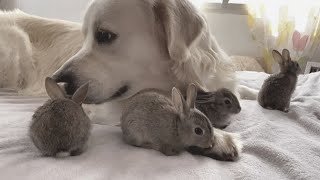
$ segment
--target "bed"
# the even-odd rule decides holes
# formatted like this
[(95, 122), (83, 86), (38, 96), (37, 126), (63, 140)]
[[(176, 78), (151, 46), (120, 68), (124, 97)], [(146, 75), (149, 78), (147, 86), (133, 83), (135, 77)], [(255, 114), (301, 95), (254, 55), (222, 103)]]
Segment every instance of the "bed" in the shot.
[[(246, 100), (241, 100), (242, 112), (232, 117), (232, 123), (225, 131), (241, 134), (244, 145), (243, 152), (238, 162), (223, 162), (204, 157), (192, 155), (186, 152), (174, 157), (167, 157), (156, 151), (143, 149), (127, 145), (122, 142), (120, 128), (111, 126), (94, 124), (89, 144), (89, 148), (82, 156), (63, 158), (51, 158), (41, 157), (28, 138), (27, 131), (30, 119), (34, 110), (45, 101), (47, 97), (24, 97), (18, 96), (12, 91), (4, 89), (0, 90), (0, 179), (33, 179), (61, 179), (82, 179), (86, 180), (105, 179), (186, 179), (253, 179), (319, 179), (320, 175), (320, 73), (314, 73), (300, 76), (295, 93), (292, 98), (292, 104), (289, 113), (267, 110), (260, 107), (256, 101)], [(240, 83), (259, 90), (263, 81), (268, 75), (261, 72), (244, 72), (236, 72)]]

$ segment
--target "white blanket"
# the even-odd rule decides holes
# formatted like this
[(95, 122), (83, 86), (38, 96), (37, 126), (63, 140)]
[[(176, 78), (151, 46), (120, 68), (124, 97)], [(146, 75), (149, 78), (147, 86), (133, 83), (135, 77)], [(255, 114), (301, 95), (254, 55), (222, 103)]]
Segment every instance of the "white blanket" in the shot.
[[(298, 86), (293, 97), (289, 113), (267, 110), (260, 107), (256, 101), (241, 100), (242, 112), (232, 118), (232, 123), (225, 131), (239, 133), (242, 137), (244, 148), (242, 154), (238, 162), (223, 162), (204, 157), (194, 156), (186, 152), (174, 157), (167, 157), (156, 151), (138, 148), (127, 145), (122, 142), (120, 128), (94, 124), (88, 150), (80, 156), (60, 159), (41, 157), (28, 138), (27, 131), (30, 118), (36, 108), (44, 102), (45, 98), (18, 97), (13, 93), (3, 90), (0, 94), (0, 180), (27, 179), (33, 180), (40, 179), (56, 180), (71, 179), (93, 180), (98, 179), (160, 179), (209, 179), (213, 180), (228, 179), (320, 179), (320, 72), (299, 77)], [(238, 76), (241, 84), (258, 89), (267, 75), (263, 73), (247, 72), (239, 72)]]

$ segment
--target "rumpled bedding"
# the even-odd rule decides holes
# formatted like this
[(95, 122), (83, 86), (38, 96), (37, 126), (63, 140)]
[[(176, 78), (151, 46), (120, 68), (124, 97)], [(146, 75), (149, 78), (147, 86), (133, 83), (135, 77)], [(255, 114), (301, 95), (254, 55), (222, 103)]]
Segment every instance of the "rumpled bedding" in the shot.
[[(13, 180), (17, 179), (32, 180), (44, 179), (49, 180), (78, 179), (89, 180), (112, 179), (130, 180), (139, 179), (184, 179), (208, 179), (212, 180), (241, 179), (320, 179), (320, 73), (315, 73), (300, 76), (292, 101), (289, 113), (264, 109), (255, 101), (249, 100), (241, 100), (242, 112), (232, 117), (232, 123), (224, 130), (240, 134), (243, 142), (244, 148), (239, 160), (235, 162), (223, 162), (205, 157), (192, 155), (186, 152), (176, 156), (167, 157), (156, 151), (129, 146), (122, 142), (120, 127), (94, 124), (89, 142), (89, 148), (84, 154), (75, 157), (59, 158), (42, 157), (32, 143), (27, 134), (30, 120), (34, 110), (45, 102), (46, 97), (25, 97), (19, 96), (13, 91), (6, 89), (0, 89), (0, 179)], [(264, 80), (268, 75), (264, 73), (252, 72), (236, 72), (240, 84), (256, 89), (260, 88)]]

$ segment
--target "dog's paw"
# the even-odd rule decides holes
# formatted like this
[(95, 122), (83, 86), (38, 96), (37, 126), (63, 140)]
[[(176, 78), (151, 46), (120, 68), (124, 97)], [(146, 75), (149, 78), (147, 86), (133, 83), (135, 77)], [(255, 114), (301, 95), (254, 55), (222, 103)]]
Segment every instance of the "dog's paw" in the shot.
[(238, 135), (226, 132), (221, 130), (215, 129), (214, 132), (214, 143), (212, 148), (204, 149), (197, 147), (189, 147), (188, 151), (193, 154), (205, 156), (218, 160), (225, 161), (234, 161), (238, 160), (241, 153), (242, 148), (242, 144)]
[(238, 135), (219, 130), (215, 129), (214, 145), (213, 146), (210, 150), (210, 153), (214, 153), (220, 160), (229, 161), (235, 161), (239, 158), (242, 148), (242, 144)]
[(225, 150), (222, 150), (222, 159), (226, 161), (234, 161), (238, 159), (242, 149), (242, 145), (237, 138), (236, 138), (231, 135), (226, 135), (226, 141), (223, 148)]

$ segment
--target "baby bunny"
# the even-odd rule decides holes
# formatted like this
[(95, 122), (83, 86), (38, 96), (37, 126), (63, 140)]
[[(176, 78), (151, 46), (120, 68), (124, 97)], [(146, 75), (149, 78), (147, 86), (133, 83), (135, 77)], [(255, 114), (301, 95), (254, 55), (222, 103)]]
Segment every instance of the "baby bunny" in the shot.
[(51, 99), (47, 101), (44, 105), (38, 108), (33, 115), (29, 133), (31, 139), (35, 145), (44, 156), (55, 156), (59, 153), (68, 153), (72, 156), (80, 155), (85, 150), (91, 128), (91, 124), (89, 119), (81, 107), (82, 102), (86, 97), (89, 85), (88, 83), (81, 86), (69, 100), (60, 87), (50, 78), (46, 78), (45, 83), (45, 87), (48, 94)]
[(208, 117), (214, 127), (222, 129), (226, 127), (230, 124), (230, 121), (229, 116), (232, 114), (236, 114), (240, 112), (241, 111), (241, 107), (239, 102), (237, 98), (230, 90), (223, 88), (213, 92), (205, 92), (201, 91), (198, 94), (196, 101), (196, 107)]
[(260, 91), (258, 95), (258, 101), (260, 105), (264, 108), (283, 111), (288, 113), (290, 102), (291, 96), (295, 89), (297, 81), (297, 76), (301, 73), (301, 69), (297, 62), (291, 60), (289, 51), (285, 48), (282, 52), (282, 56), (278, 51), (274, 50), (272, 52), (273, 58), (279, 63), (280, 67), (280, 73), (272, 75), (267, 79), (264, 82)]
[(196, 146), (204, 148), (208, 148), (212, 146), (213, 129), (211, 123), (205, 115), (195, 108), (196, 88), (194, 84), (190, 84), (187, 90), (187, 95), (186, 102), (178, 89), (174, 88), (172, 90), (172, 101), (166, 95), (154, 90), (144, 90), (138, 93), (129, 100), (128, 105), (125, 109), (121, 119), (121, 125), (123, 133), (123, 139), (128, 144), (140, 147), (153, 149), (159, 151), (168, 156), (176, 155), (185, 150), (186, 147), (191, 146)]

